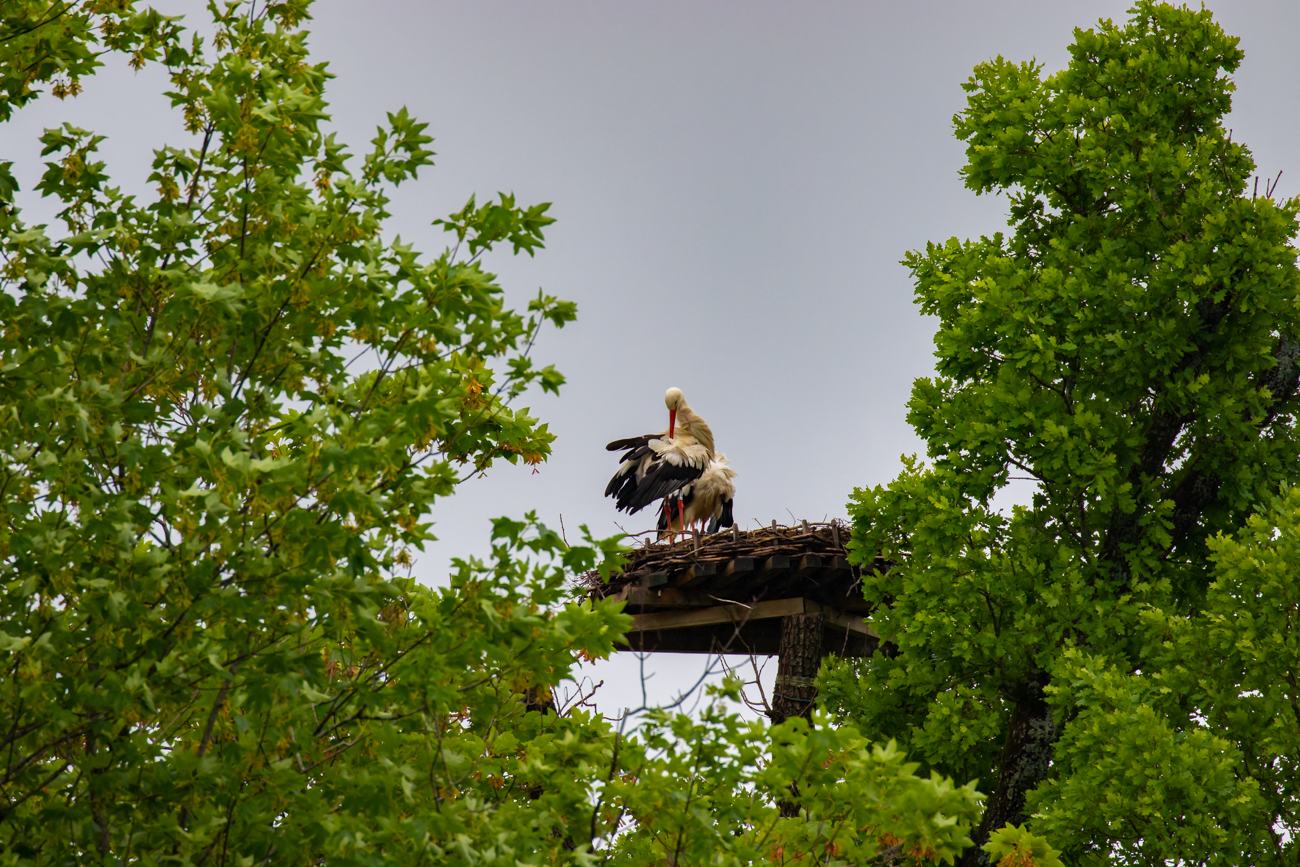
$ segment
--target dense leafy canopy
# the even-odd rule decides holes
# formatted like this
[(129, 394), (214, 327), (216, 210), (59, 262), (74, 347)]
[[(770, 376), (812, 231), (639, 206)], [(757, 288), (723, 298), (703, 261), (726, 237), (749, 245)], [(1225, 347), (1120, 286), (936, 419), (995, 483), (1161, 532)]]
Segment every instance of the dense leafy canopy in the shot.
[[(383, 236), (389, 190), (431, 164), (425, 125), (395, 111), (359, 161), (325, 130), (327, 71), (307, 57), (304, 3), (211, 5), (214, 37), (209, 44), (133, 3), (26, 3), (5, 5), (3, 119), (49, 83), (66, 97), (107, 48), (168, 67), (174, 104), (194, 145), (156, 149), (147, 195), (114, 188), (92, 132), (65, 126), (45, 132), (41, 192), (61, 207), (56, 228), (24, 223), (10, 165), (0, 169), (0, 583), (0, 864), (528, 864), (609, 861), (637, 864), (860, 863), (884, 850), (898, 861), (952, 861), (966, 845), (978, 798), (973, 788), (918, 775), (893, 744), (871, 744), (852, 727), (746, 724), (715, 703), (699, 720), (657, 711), (626, 733), (580, 708), (556, 709), (548, 697), (579, 660), (607, 656), (630, 620), (613, 605), (567, 603), (566, 577), (618, 555), (614, 540), (571, 545), (532, 518), (495, 522), (491, 558), (457, 563), (447, 586), (431, 590), (408, 577), (412, 559), (429, 539), (428, 507), (500, 459), (536, 464), (550, 453), (546, 426), (508, 404), (530, 386), (556, 390), (563, 378), (527, 356), (539, 327), (573, 319), (574, 305), (540, 293), (523, 314), (510, 309), (481, 258), (501, 244), (531, 254), (542, 246), (548, 206), (519, 206), (508, 194), (440, 220), (456, 242), (433, 260)], [(776, 805), (797, 781), (802, 816), (785, 819)], [(1035, 843), (1005, 839), (1007, 852)]]
[[(1279, 492), (1297, 475), (1300, 288), (1294, 244), (1300, 201), (1276, 201), (1256, 182), (1250, 152), (1223, 128), (1241, 52), (1208, 13), (1142, 0), (1125, 23), (1076, 32), (1068, 66), (1056, 74), (999, 59), (977, 66), (955, 132), (967, 145), (966, 184), (978, 193), (1001, 192), (1010, 200), (1010, 234), (932, 245), (907, 257), (922, 311), (937, 318), (937, 377), (916, 381), (908, 418), (927, 442), (929, 462), (911, 461), (895, 483), (854, 494), (855, 540), (864, 563), (880, 551), (897, 565), (866, 582), (876, 627), (899, 652), (835, 670), (826, 684), (841, 712), (874, 738), (896, 738), (927, 765), (990, 792), (976, 842), (1010, 822), (1044, 832), (1070, 863), (1227, 864), (1293, 863), (1300, 820), (1295, 799), (1296, 722), (1294, 599), (1280, 565), (1296, 543), (1296, 496)], [(990, 501), (1014, 476), (1033, 483), (1032, 503), (1004, 517)]]
[(139, 70), (146, 62), (157, 60), (162, 47), (177, 38), (175, 23), (151, 9), (137, 10), (133, 3), (116, 0), (77, 0), (55, 3), (44, 0), (6, 0), (0, 10), (0, 45), (4, 45), (0, 76), (0, 122), (41, 93), (40, 85), (50, 84), (52, 95), (63, 98), (81, 93), (81, 80), (101, 65), (100, 54), (105, 49), (128, 53), (132, 67)]

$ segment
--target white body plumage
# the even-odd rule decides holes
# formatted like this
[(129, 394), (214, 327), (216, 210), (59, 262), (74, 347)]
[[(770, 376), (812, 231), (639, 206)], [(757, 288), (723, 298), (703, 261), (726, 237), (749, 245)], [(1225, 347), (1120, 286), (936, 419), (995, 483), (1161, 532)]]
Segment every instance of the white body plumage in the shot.
[(676, 495), (665, 500), (658, 526), (660, 539), (671, 538), (676, 530), (699, 524), (706, 525), (706, 531), (711, 533), (734, 524), (733, 509), (736, 471), (730, 467), (725, 454), (717, 453), (708, 463), (702, 474), (695, 480), (682, 488)]

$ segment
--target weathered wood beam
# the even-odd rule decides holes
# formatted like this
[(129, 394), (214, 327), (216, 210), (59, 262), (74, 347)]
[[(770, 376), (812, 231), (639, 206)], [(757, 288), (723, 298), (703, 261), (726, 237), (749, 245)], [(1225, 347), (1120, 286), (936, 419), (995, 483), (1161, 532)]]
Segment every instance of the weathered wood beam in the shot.
[(756, 567), (752, 576), (747, 576), (747, 584), (751, 591), (757, 595), (765, 595), (771, 591), (764, 588), (781, 583), (789, 574), (791, 566), (791, 557), (784, 555), (774, 555), (756, 563)]
[[(824, 606), (817, 605), (817, 609), (825, 615), (825, 621), (828, 626), (879, 640), (879, 636), (864, 622), (863, 618), (849, 614)], [(817, 604), (810, 601), (810, 607)]]
[(701, 582), (708, 578), (712, 577), (718, 572), (718, 564), (714, 562), (701, 562), (693, 565), (687, 569), (682, 579), (675, 583), (681, 587), (687, 587)]
[[(713, 624), (666, 631), (632, 631), (626, 634), (627, 646), (620, 646), (620, 650), (681, 653), (722, 653), (763, 656), (776, 655), (779, 643), (781, 618), (771, 618), (740, 624)], [(861, 639), (856, 643), (850, 644), (851, 654), (861, 656), (867, 642)], [(831, 648), (831, 652), (838, 650), (838, 645)]]
[(691, 589), (670, 587), (656, 588), (647, 588), (630, 586), (619, 593), (615, 598), (626, 602), (629, 611), (648, 608), (652, 609), (663, 608), (704, 608), (716, 606), (717, 600)]
[(791, 560), (790, 556), (780, 555), (775, 555), (764, 560), (761, 571), (765, 572), (771, 575), (776, 575), (786, 571), (790, 568)]
[(803, 613), (807, 600), (795, 598), (760, 602), (749, 605), (737, 604), (716, 606), (700, 609), (646, 613), (633, 616), (633, 629), (641, 631), (656, 630), (666, 630), (721, 623), (737, 623), (785, 616), (795, 613)]
[(768, 594), (780, 596), (791, 590), (803, 591), (810, 585), (815, 585), (819, 580), (823, 571), (823, 558), (816, 554), (810, 554), (794, 559), (791, 563), (788, 571), (782, 575), (775, 576), (774, 580), (768, 582)]
[(804, 597), (791, 598), (756, 602), (750, 605), (734, 604), (682, 610), (653, 612), (633, 615), (633, 629), (637, 631), (668, 630), (723, 623), (740, 623), (807, 613), (821, 613), (829, 626), (873, 638), (879, 638), (860, 618), (839, 612)]
[(751, 578), (755, 568), (755, 561), (753, 557), (739, 557), (727, 562), (714, 582), (714, 586), (720, 588), (727, 586), (738, 580)]

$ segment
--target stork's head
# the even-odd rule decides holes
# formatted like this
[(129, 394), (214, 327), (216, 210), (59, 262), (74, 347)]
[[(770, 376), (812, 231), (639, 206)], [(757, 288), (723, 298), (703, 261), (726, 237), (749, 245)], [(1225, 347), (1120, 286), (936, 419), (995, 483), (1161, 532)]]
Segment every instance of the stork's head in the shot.
[(674, 387), (670, 387), (665, 394), (665, 403), (670, 413), (670, 422), (668, 432), (669, 440), (674, 436), (676, 421), (678, 410), (686, 405), (682, 391), (678, 388)]

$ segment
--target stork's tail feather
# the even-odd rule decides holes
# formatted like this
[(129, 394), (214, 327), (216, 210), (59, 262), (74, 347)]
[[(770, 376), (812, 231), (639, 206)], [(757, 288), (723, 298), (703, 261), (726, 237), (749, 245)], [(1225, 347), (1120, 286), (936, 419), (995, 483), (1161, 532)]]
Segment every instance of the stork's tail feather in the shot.
[(716, 520), (715, 525), (709, 532), (716, 532), (720, 529), (725, 529), (734, 526), (735, 522), (733, 514), (733, 498), (724, 500), (720, 518)]

